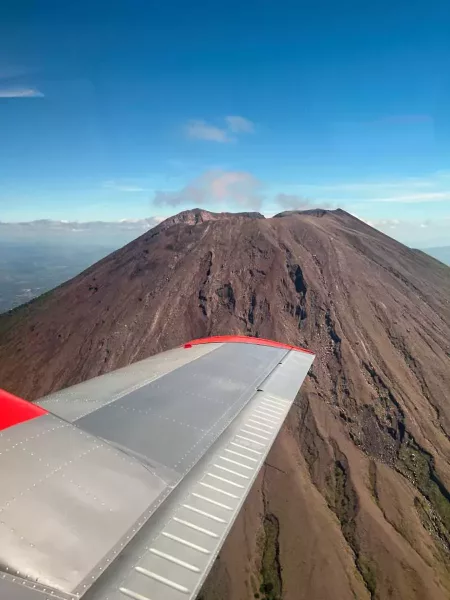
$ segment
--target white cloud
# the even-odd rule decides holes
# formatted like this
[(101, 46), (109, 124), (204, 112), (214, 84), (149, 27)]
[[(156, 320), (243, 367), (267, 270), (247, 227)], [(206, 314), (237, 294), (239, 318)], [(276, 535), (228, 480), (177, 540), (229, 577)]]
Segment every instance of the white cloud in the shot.
[(58, 220), (45, 219), (23, 222), (4, 222), (0, 221), (0, 232), (12, 232), (16, 233), (25, 232), (42, 232), (63, 233), (69, 231), (73, 232), (88, 231), (123, 231), (127, 230), (140, 232), (148, 230), (156, 225), (167, 217), (156, 217), (142, 219), (124, 219), (117, 221), (80, 221)]
[(262, 184), (252, 175), (246, 172), (232, 171), (212, 170), (205, 173), (178, 191), (156, 191), (153, 202), (157, 205), (166, 205), (174, 207), (184, 204), (192, 206), (209, 205), (218, 205), (224, 209), (228, 209), (230, 203), (246, 209), (257, 209), (261, 206), (262, 200), (261, 190)]
[(0, 89), (0, 98), (29, 98), (44, 97), (44, 94), (35, 88), (27, 87), (11, 87), (7, 88)]
[(354, 216), (367, 224), (371, 226), (379, 229), (388, 228), (394, 228), (402, 222), (397, 219), (365, 219), (353, 213), (350, 213)]
[(204, 120), (190, 120), (185, 126), (185, 131), (188, 137), (195, 139), (225, 143), (236, 141), (236, 136), (240, 134), (250, 133), (254, 133), (254, 125), (250, 120), (243, 117), (235, 115), (225, 117), (225, 126), (221, 127), (209, 123)]
[(223, 143), (231, 142), (233, 139), (229, 135), (226, 129), (222, 129), (216, 126), (209, 124), (203, 120), (190, 120), (185, 128), (189, 138), (198, 139)]
[(449, 217), (445, 216), (441, 218), (423, 220), (417, 219), (371, 218), (367, 219), (363, 218), (356, 214), (351, 213), (362, 221), (405, 244), (412, 247), (428, 247), (444, 245), (448, 245), (448, 225)]
[(241, 116), (228, 116), (224, 119), (228, 125), (228, 128), (234, 133), (253, 133), (255, 128), (254, 123), (248, 119)]

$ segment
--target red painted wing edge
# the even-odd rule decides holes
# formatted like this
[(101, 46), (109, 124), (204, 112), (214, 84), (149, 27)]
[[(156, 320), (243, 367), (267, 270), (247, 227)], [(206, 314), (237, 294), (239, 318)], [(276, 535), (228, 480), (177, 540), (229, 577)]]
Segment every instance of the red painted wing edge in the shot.
[(11, 394), (4, 390), (0, 389), (0, 430), (2, 430), (25, 421), (35, 418), (42, 415), (47, 414), (47, 411), (40, 407)]
[(189, 348), (195, 345), (213, 343), (245, 343), (270, 346), (303, 352), (314, 355), (314, 352), (307, 349), (283, 343), (267, 339), (253, 337), (234, 335), (229, 335), (225, 336), (214, 336), (192, 340), (184, 344), (184, 348)]

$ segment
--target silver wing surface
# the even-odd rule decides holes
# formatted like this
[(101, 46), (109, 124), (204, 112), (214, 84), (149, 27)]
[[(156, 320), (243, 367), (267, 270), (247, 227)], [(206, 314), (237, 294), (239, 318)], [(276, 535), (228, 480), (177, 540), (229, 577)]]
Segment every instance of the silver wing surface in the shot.
[(249, 491), (315, 357), (309, 351), (267, 340), (226, 336), (193, 341), (180, 347), (42, 398), (36, 406), (6, 394), (0, 394), (0, 598), (8, 600), (33, 600), (56, 598), (63, 600), (186, 600), (196, 596)]

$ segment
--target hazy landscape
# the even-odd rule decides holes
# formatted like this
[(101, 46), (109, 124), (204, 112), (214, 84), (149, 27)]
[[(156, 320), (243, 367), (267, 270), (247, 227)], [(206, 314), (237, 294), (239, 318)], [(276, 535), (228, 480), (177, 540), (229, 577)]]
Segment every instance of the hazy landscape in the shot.
[(111, 252), (131, 241), (157, 222), (153, 219), (111, 223), (75, 223), (44, 220), (26, 223), (0, 223), (0, 313), (22, 304), (70, 279)]
[(23, 243), (17, 244), (0, 241), (0, 313), (22, 304), (47, 291), (76, 275), (95, 262), (116, 248), (91, 245), (82, 246), (60, 245), (49, 245), (37, 243)]

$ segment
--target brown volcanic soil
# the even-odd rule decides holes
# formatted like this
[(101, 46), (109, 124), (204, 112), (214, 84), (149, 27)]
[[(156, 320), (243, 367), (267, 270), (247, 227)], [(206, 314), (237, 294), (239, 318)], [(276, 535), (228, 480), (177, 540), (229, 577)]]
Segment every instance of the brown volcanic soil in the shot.
[(157, 227), (57, 289), (0, 318), (0, 386), (31, 399), (177, 345), (192, 338), (218, 334), (242, 333), (267, 337), (313, 349), (317, 354), (314, 366), (201, 594), (205, 600), (272, 598), (316, 600), (363, 598), (418, 600), (450, 598), (450, 269), (420, 252), (408, 249), (341, 210), (287, 215), (265, 220), (256, 214), (233, 216), (191, 210)]

